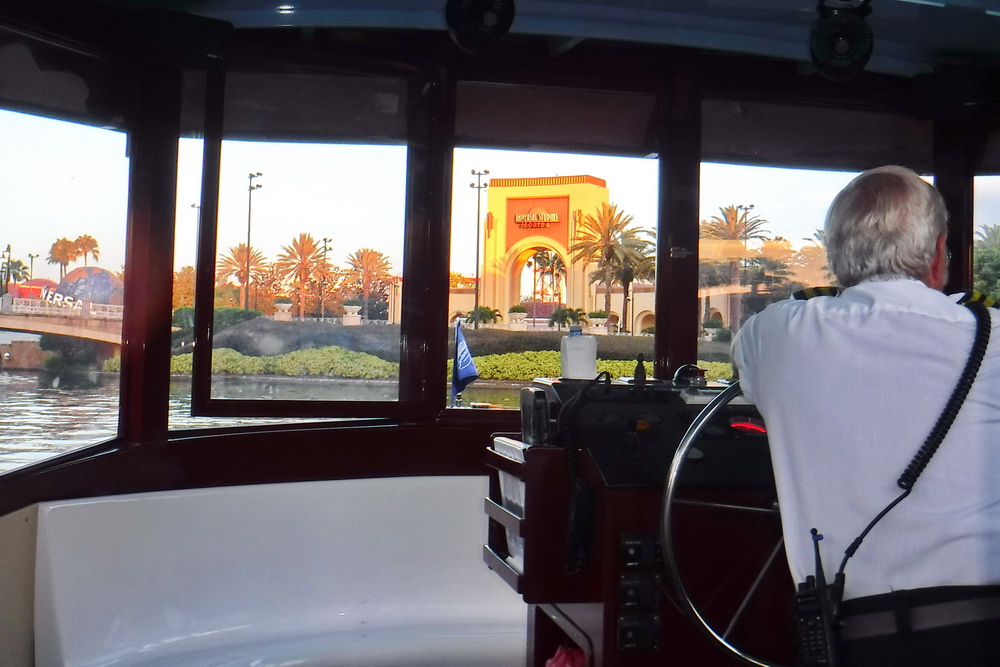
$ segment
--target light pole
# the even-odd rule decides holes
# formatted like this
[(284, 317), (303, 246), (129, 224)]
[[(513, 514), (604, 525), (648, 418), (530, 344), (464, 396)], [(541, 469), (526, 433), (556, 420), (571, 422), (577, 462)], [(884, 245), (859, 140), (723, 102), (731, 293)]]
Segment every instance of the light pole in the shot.
[(10, 244), (8, 244), (2, 254), (0, 254), (0, 258), (6, 255), (6, 261), (3, 265), (3, 269), (0, 273), (0, 279), (2, 279), (2, 290), (0, 294), (7, 294), (7, 286), (9, 282), (11, 273), (12, 250)]
[(35, 258), (39, 257), (39, 254), (28, 253), (29, 261), (29, 279), (33, 278), (33, 263)]
[(487, 169), (480, 172), (474, 169), (470, 172), (476, 177), (476, 183), (470, 183), (470, 187), (477, 190), (476, 242), (474, 296), (474, 329), (478, 329), (479, 320), (480, 274), (480, 236), (481, 214), (481, 197), (482, 191), (489, 187), (488, 183), (482, 184), (482, 177), (490, 173)]
[(333, 239), (325, 237), (322, 239), (323, 247), (323, 272), (321, 273), (320, 288), (321, 321), (325, 321), (325, 276), (327, 272), (327, 261), (328, 245)]
[(261, 172), (249, 173), (248, 204), (248, 214), (247, 229), (246, 256), (245, 293), (244, 297), (245, 305), (245, 312), (249, 312), (249, 293), (250, 271), (251, 248), (250, 243), (252, 208), (252, 195), (254, 191), (261, 188), (261, 184), (254, 184), (254, 179), (262, 176)]

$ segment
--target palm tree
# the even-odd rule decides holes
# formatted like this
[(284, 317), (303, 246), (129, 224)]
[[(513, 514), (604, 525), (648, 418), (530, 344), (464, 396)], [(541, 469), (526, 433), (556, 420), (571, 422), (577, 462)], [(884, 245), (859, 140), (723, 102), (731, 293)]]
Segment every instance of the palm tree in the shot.
[(3, 266), (0, 270), (5, 277), (7, 282), (22, 282), (30, 278), (29, 268), (20, 260), (11, 260), (5, 261)]
[(616, 205), (612, 205), (602, 202), (596, 216), (588, 214), (581, 223), (573, 243), (570, 247), (571, 262), (583, 261), (597, 264), (596, 274), (605, 287), (604, 311), (611, 312), (611, 291), (614, 280), (614, 267), (627, 261), (624, 256), (633, 256), (636, 251), (628, 242), (628, 227), (633, 221), (632, 216), (618, 210)]
[(316, 277), (331, 280), (335, 277), (331, 273), (329, 265), (324, 258), (323, 246), (317, 243), (310, 233), (300, 233), (289, 246), (283, 246), (283, 253), (279, 255), (275, 267), (279, 275), (284, 279), (291, 278), (292, 284), (298, 294), (298, 309), (300, 318), (304, 317), (306, 293), (311, 280)]
[(564, 325), (587, 323), (587, 319), (586, 315), (582, 308), (557, 308), (552, 313), (548, 319), (549, 326), (556, 325), (560, 331)]
[(250, 247), (248, 263), (248, 253), (246, 244), (241, 243), (229, 249), (229, 254), (221, 256), (217, 268), (217, 280), (224, 280), (232, 277), (243, 286), (244, 296), (244, 307), (249, 309), (249, 294), (251, 282), (259, 282), (267, 272), (266, 257), (260, 252)]
[(7, 294), (8, 283), (13, 282), (22, 282), (29, 277), (29, 271), (27, 266), (20, 260), (11, 260), (9, 257), (0, 263), (0, 295)]
[(77, 259), (77, 247), (76, 243), (66, 238), (60, 238), (51, 246), (49, 254), (46, 260), (50, 264), (58, 264), (60, 267), (60, 281), (65, 277), (67, 267), (69, 263)]
[(369, 303), (371, 292), (378, 288), (378, 284), (391, 278), (391, 265), (387, 257), (381, 252), (368, 248), (361, 248), (347, 258), (349, 268), (345, 270), (345, 277), (348, 282), (359, 285), (362, 292), (363, 303), (362, 318), (368, 318)]
[(546, 274), (550, 272), (553, 255), (548, 249), (538, 249), (532, 256), (535, 274), (535, 282), (534, 291), (536, 294), (540, 292), (543, 297), (546, 293), (545, 280)]
[(974, 245), (976, 249), (1000, 249), (1000, 225), (990, 225), (982, 224), (975, 233), (976, 239)]
[(748, 263), (746, 282), (750, 285), (752, 293), (757, 293), (761, 285), (771, 291), (787, 283), (789, 279), (794, 276), (793, 265), (799, 254), (792, 246), (791, 242), (780, 236), (764, 240), (755, 255)]
[(486, 306), (480, 306), (468, 314), (466, 320), (468, 324), (484, 323), (494, 323), (503, 318), (499, 310)]
[(549, 265), (549, 269), (553, 291), (554, 299), (557, 304), (561, 303), (562, 288), (561, 290), (562, 282), (566, 276), (566, 266), (562, 257), (554, 252), (552, 259)]
[(726, 244), (725, 257), (729, 264), (730, 284), (737, 288), (729, 295), (730, 309), (730, 330), (734, 333), (739, 328), (742, 317), (742, 295), (738, 290), (741, 281), (740, 264), (746, 255), (746, 243), (750, 240), (761, 240), (769, 238), (765, 226), (768, 221), (758, 216), (750, 216), (754, 206), (732, 205), (720, 208), (721, 216), (714, 216), (700, 225), (699, 234), (700, 238), (731, 242)]
[(96, 262), (99, 258), (100, 251), (96, 239), (89, 235), (84, 234), (78, 237), (75, 242), (78, 256), (82, 255), (86, 267), (88, 264), (87, 260), (88, 254), (93, 256)]
[[(620, 330), (628, 331), (628, 311), (629, 293), (631, 285), (635, 280), (652, 280), (655, 276), (655, 231), (643, 229), (629, 229), (623, 236), (623, 242), (635, 252), (623, 254), (617, 259), (614, 269), (615, 280), (623, 286), (622, 307), (622, 313), (619, 325)], [(639, 235), (649, 236), (644, 239)]]

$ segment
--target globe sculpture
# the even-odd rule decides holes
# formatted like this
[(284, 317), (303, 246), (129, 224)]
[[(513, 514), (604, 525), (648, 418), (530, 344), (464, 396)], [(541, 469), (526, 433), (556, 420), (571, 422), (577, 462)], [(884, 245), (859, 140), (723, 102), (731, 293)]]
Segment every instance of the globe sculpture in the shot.
[(110, 271), (97, 267), (80, 267), (68, 272), (56, 290), (65, 297), (71, 297), (77, 301), (88, 300), (96, 304), (123, 305), (124, 286), (121, 280)]

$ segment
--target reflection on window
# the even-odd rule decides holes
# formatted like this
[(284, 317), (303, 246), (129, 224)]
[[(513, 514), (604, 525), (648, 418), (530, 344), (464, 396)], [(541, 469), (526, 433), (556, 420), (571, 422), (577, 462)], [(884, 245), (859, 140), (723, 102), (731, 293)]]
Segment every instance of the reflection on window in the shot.
[(834, 197), (856, 174), (840, 172), (784, 169), (725, 164), (703, 163), (701, 173), (701, 222), (699, 232), (699, 310), (701, 317), (698, 360), (708, 362), (713, 374), (725, 376), (731, 373), (730, 343), (732, 336), (749, 316), (803, 288), (833, 284), (834, 279), (827, 268), (823, 237), (826, 210)]
[(974, 252), (973, 257), (974, 289), (996, 298), (1000, 297), (1000, 176), (977, 176), (974, 181), (975, 202), (974, 207)]
[(648, 361), (653, 359), (654, 265), (658, 193), (657, 160), (651, 159), (514, 151), (456, 149), (454, 157), (451, 264), (449, 319), (452, 330), (459, 321), (481, 378), (463, 390), (460, 405), (517, 407), (519, 390), (534, 378), (560, 376), (559, 343), (571, 325), (580, 324), (586, 333), (598, 335), (599, 370), (610, 370), (615, 377), (634, 374), (636, 355), (641, 352)]
[(0, 110), (0, 182), (3, 187), (0, 240), (0, 394), (0, 472), (115, 436), (118, 424), (119, 390), (118, 366), (123, 314), (123, 280), (128, 181), (128, 165), (124, 133)]

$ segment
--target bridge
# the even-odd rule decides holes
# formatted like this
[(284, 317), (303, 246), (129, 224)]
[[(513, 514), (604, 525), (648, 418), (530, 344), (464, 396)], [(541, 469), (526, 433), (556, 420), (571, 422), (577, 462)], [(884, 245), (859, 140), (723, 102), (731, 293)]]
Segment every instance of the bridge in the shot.
[(123, 306), (118, 306), (92, 303), (86, 300), (70, 304), (53, 302), (40, 299), (17, 298), (6, 295), (0, 298), (0, 329), (4, 329), (32, 333), (44, 333), (83, 338), (109, 343), (120, 344), (122, 337), (122, 328)]

